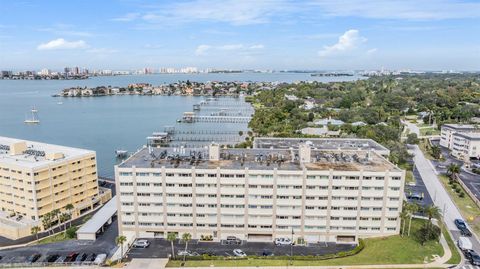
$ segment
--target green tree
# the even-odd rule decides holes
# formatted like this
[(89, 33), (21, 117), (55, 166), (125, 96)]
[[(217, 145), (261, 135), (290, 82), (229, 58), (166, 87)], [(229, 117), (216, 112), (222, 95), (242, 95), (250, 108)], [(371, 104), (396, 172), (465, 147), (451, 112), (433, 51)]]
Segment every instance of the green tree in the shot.
[(447, 175), (453, 180), (455, 180), (456, 179), (458, 174), (459, 174), (461, 169), (459, 165), (455, 163), (451, 163), (447, 168)]
[(420, 206), (416, 203), (407, 203), (405, 206), (407, 211), (409, 215), (409, 219), (408, 232), (408, 236), (410, 236), (411, 226), (412, 221), (413, 217), (413, 216), (416, 212), (420, 210)]
[(419, 141), (418, 137), (416, 133), (411, 133), (407, 135), (407, 138), (406, 143), (409, 144), (418, 144), (419, 142)]
[(429, 239), (433, 237), (435, 231), (434, 230), (432, 220), (434, 218), (440, 221), (441, 213), (440, 209), (436, 206), (432, 205), (426, 205), (423, 209), (424, 214), (428, 217), (428, 222), (426, 222), (425, 226), (422, 232), (422, 244), (425, 244)]
[(32, 227), (31, 228), (31, 234), (34, 235), (35, 235), (37, 242), (38, 240), (38, 233), (40, 232), (41, 228), (38, 226), (34, 226)]
[(439, 146), (437, 145), (433, 145), (430, 150), (432, 155), (435, 159), (439, 159), (441, 156), (441, 150)]
[[(74, 218), (73, 217), (73, 211), (74, 207), (73, 204), (70, 203), (66, 205), (65, 208), (68, 212), (70, 216), (70, 219)], [(71, 220), (69, 223), (69, 227), (71, 227)]]
[(170, 241), (171, 244), (172, 258), (175, 259), (174, 245), (174, 241), (177, 239), (177, 235), (174, 233), (168, 233), (167, 236), (167, 241)]
[(182, 235), (182, 239), (185, 243), (185, 250), (184, 256), (183, 258), (185, 262), (186, 252), (188, 247), (188, 243), (192, 238), (191, 234), (189, 233), (185, 233)]
[(401, 233), (402, 238), (405, 234), (405, 228), (407, 220), (407, 218), (409, 215), (407, 211), (405, 210), (403, 210), (399, 215), (401, 219), (402, 228)]
[(50, 230), (52, 219), (52, 217), (50, 212), (48, 212), (42, 216), (42, 223), (44, 230), (48, 231), (48, 233), (50, 233), (49, 228)]
[(127, 240), (128, 239), (124, 236), (122, 235), (117, 237), (116, 237), (115, 241), (118, 246), (120, 246), (121, 250), (121, 255), (120, 259), (122, 262), (124, 254), (124, 250), (123, 248), (124, 244)]
[(57, 225), (61, 224), (60, 223), (60, 221), (59, 217), (60, 213), (61, 213), (59, 209), (55, 209), (51, 211), (51, 215), (52, 213), (53, 220), (55, 220)]

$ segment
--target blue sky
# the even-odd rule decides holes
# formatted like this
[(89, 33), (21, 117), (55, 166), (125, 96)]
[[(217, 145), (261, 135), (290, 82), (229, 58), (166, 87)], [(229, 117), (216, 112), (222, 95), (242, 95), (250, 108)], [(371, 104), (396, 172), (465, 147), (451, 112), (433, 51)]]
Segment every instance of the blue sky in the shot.
[(72, 1), (56, 0), (34, 1), (16, 1), (0, 0), (0, 69), (38, 69), (42, 68), (59, 69), (65, 66), (77, 66), (104, 69), (124, 69), (195, 66), (203, 68), (286, 69), (377, 69), (384, 67), (389, 69), (454, 70), (480, 70), (480, 1), (466, 0), (312, 0), (303, 1), (283, 0), (187, 0), (183, 1), (95, 0)]

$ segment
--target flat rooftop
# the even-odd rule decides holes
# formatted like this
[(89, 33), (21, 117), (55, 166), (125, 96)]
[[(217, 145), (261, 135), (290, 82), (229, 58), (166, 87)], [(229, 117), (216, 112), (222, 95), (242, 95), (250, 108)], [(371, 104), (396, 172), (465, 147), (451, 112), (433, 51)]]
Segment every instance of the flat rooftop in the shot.
[[(0, 137), (0, 164), (11, 164), (31, 168), (41, 167), (50, 164), (57, 163), (95, 153), (94, 151), (57, 145), (25, 140), (6, 137)], [(20, 154), (12, 155), (10, 153), (10, 148), (14, 143), (25, 142), (27, 149)], [(52, 159), (47, 159), (48, 154), (59, 154), (64, 155), (60, 158)]]
[(455, 136), (458, 136), (472, 140), (480, 140), (480, 132), (468, 132), (462, 133), (464, 132), (458, 132), (460, 133), (455, 133)]
[(480, 132), (480, 128), (475, 127), (474, 125), (466, 124), (445, 124), (441, 126), (443, 127), (447, 127), (458, 130), (473, 130), (478, 129)]
[(117, 212), (116, 200), (116, 196), (114, 196), (99, 210), (94, 214), (92, 218), (83, 225), (80, 228), (77, 232), (77, 234), (90, 234), (95, 233), (102, 228), (103, 225), (107, 223), (110, 218)]
[(342, 138), (283, 138), (261, 137), (259, 138), (255, 138), (254, 143), (254, 148), (276, 148), (281, 149), (298, 148), (301, 143), (309, 143), (313, 149), (324, 150), (373, 150), (378, 152), (383, 155), (388, 155), (390, 150), (371, 139)]
[(377, 172), (389, 170), (392, 171), (400, 171), (400, 169), (375, 152), (370, 150), (321, 150), (311, 149), (311, 163), (301, 163), (299, 159), (299, 149), (265, 149), (261, 148), (251, 149), (220, 149), (220, 156), (219, 160), (209, 160), (209, 148), (201, 149), (153, 148), (143, 148), (118, 166), (121, 168), (128, 168), (134, 166), (138, 168), (159, 168), (163, 167), (167, 168), (188, 169), (194, 167), (197, 169), (213, 169), (220, 168), (225, 169), (242, 170), (247, 168), (251, 170), (272, 170), (275, 168), (279, 170), (292, 171), (299, 171), (304, 167), (308, 170), (327, 170), (331, 169), (339, 171), (372, 171)]

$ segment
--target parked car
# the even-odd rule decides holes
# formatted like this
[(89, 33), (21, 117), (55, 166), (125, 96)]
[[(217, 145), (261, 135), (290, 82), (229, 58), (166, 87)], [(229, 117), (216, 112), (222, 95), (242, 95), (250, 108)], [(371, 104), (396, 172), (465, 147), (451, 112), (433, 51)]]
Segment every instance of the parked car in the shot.
[(45, 256), (37, 261), (37, 263), (52, 263), (56, 261), (58, 259), (59, 255), (54, 254), (50, 254), (50, 255)]
[(98, 254), (95, 259), (93, 263), (96, 265), (101, 265), (105, 262), (107, 255), (105, 254)]
[(136, 240), (133, 244), (133, 247), (138, 248), (145, 248), (149, 247), (150, 243), (148, 240), (142, 239), (138, 239), (140, 240)]
[(461, 250), (466, 253), (467, 252), (471, 250), (472, 250), (472, 243), (469, 238), (465, 237), (459, 237), (457, 244), (460, 249)]
[(240, 249), (234, 249), (233, 252), (234, 255), (238, 257), (245, 257), (248, 255)]
[(465, 256), (469, 261), (472, 265), (480, 265), (480, 255), (475, 252), (476, 251), (471, 250), (466, 252), (465, 251)]
[(292, 243), (291, 239), (287, 238), (277, 238), (274, 240), (274, 244), (278, 246), (285, 245), (292, 245)]
[(89, 254), (88, 254), (84, 262), (86, 264), (88, 264), (94, 261), (95, 260), (97, 255), (93, 253)]
[(86, 253), (82, 253), (78, 255), (75, 260), (75, 263), (78, 264), (84, 261), (85, 261), (86, 257), (87, 259), (87, 255)]
[(67, 256), (61, 256), (57, 258), (54, 262), (54, 263), (59, 264), (65, 263), (65, 261), (67, 258)]
[(274, 254), (271, 250), (265, 249), (264, 249), (262, 253), (262, 256), (274, 256)]
[(76, 252), (72, 252), (68, 254), (65, 259), (64, 262), (71, 262), (75, 261), (75, 260), (79, 254)]
[(198, 253), (202, 255), (215, 256), (215, 252), (211, 250), (198, 250), (200, 252)]
[(241, 240), (235, 236), (227, 236), (226, 241), (227, 244), (240, 244), (241, 242)]
[(200, 254), (196, 252), (192, 252), (188, 250), (184, 251), (186, 250), (179, 250), (177, 253), (178, 256), (199, 256)]
[(407, 198), (410, 200), (416, 200), (420, 201), (423, 200), (424, 196), (423, 193), (412, 192), (407, 194)]
[(33, 254), (29, 256), (26, 261), (29, 263), (34, 263), (38, 260), (40, 259), (41, 255), (42, 254)]
[(468, 237), (472, 236), (472, 234), (468, 228), (468, 227), (465, 221), (461, 219), (455, 219), (454, 222), (456, 226), (459, 230), (462, 236), (468, 236)]

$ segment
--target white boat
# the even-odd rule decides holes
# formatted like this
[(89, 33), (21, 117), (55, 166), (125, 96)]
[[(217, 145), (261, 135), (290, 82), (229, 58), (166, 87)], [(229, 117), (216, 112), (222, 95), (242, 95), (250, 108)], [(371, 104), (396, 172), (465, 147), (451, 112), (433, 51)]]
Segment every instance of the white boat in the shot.
[(62, 105), (64, 103), (60, 101), (61, 102), (57, 102), (58, 105)]
[(118, 158), (128, 157), (126, 156), (128, 156), (128, 152), (129, 151), (125, 150), (119, 149), (121, 150), (116, 150), (115, 153)]
[(24, 123), (31, 124), (36, 124), (40, 123), (40, 121), (38, 117), (38, 111), (34, 106), (31, 110), (31, 118), (27, 118), (24, 122)]

